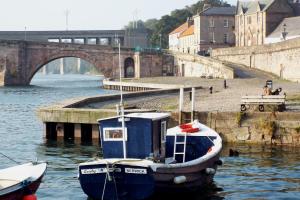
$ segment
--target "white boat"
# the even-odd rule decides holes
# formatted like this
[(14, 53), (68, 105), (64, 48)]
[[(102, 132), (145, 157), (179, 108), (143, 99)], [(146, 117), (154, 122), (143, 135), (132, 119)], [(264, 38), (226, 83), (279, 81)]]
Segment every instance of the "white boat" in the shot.
[(35, 194), (39, 186), (46, 171), (47, 165), (46, 163), (35, 164), (31, 162), (29, 163), (23, 164), (3, 169), (0, 170), (0, 200), (22, 200), (26, 196)]

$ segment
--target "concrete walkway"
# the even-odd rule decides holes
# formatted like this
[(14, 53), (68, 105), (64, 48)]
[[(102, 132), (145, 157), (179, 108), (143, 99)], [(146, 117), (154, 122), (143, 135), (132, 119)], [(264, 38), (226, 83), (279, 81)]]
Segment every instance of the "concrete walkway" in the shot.
[(265, 72), (258, 69), (251, 68), (245, 67), (245, 66), (233, 63), (225, 62), (227, 66), (228, 66), (234, 69), (236, 78), (256, 78), (270, 80), (277, 78), (278, 78), (277, 76), (270, 73)]
[[(140, 83), (151, 83), (172, 84), (193, 85), (197, 86), (201, 85), (204, 89), (196, 90), (196, 111), (240, 111), (240, 101), (242, 96), (247, 95), (258, 95), (262, 94), (266, 80), (273, 80), (273, 89), (280, 87), (283, 89), (282, 94), (286, 93), (288, 98), (295, 96), (300, 95), (300, 84), (278, 79), (276, 76), (256, 69), (251, 69), (238, 65), (230, 63), (231, 67), (235, 69), (235, 72), (238, 78), (234, 79), (226, 80), (227, 88), (224, 88), (224, 79), (211, 79), (199, 78), (177, 77), (162, 77), (144, 78), (136, 80), (131, 80), (129, 81)], [(169, 94), (168, 96), (157, 96), (149, 98), (133, 99), (135, 100), (126, 102), (131, 105), (135, 105), (142, 108), (164, 110), (172, 110), (178, 108), (178, 99), (179, 93), (174, 93), (173, 95)], [(287, 106), (289, 110), (299, 110), (300, 100), (299, 96), (299, 103), (297, 99), (292, 104)], [(185, 104), (184, 109), (188, 112), (190, 109), (189, 93), (186, 93), (185, 98)], [(208, 88), (213, 86), (213, 92), (211, 95)]]

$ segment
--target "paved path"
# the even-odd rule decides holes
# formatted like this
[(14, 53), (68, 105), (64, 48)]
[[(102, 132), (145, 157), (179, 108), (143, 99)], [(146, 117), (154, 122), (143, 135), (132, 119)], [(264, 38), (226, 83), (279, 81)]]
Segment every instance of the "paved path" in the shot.
[[(201, 111), (240, 111), (240, 100), (243, 95), (258, 95), (262, 94), (266, 80), (273, 80), (273, 89), (280, 87), (284, 90), (282, 93), (286, 93), (289, 96), (297, 94), (300, 96), (300, 84), (282, 80), (280, 80), (274, 75), (254, 69), (250, 69), (236, 64), (230, 64), (236, 71), (238, 78), (229, 80), (226, 81), (228, 87), (224, 89), (224, 79), (211, 79), (180, 77), (162, 77), (144, 78), (137, 80), (131, 80), (135, 82), (156, 83), (169, 84), (198, 85), (203, 86), (203, 89), (196, 91), (196, 110)], [(128, 102), (128, 104), (137, 105), (138, 107), (161, 110), (172, 109), (178, 109), (178, 93), (176, 94), (162, 97), (158, 96), (147, 99), (148, 98), (136, 99), (133, 103), (133, 101)], [(186, 111), (190, 110), (189, 94), (185, 93), (185, 103), (184, 107)], [(287, 107), (290, 109), (297, 108), (298, 111), (299, 109), (300, 102)], [(213, 86), (213, 92), (211, 95), (208, 88)]]
[(278, 78), (278, 77), (270, 73), (265, 72), (260, 70), (246, 67), (245, 66), (233, 63), (226, 62), (228, 66), (234, 69), (236, 77), (239, 78), (252, 78), (269, 79), (273, 79)]

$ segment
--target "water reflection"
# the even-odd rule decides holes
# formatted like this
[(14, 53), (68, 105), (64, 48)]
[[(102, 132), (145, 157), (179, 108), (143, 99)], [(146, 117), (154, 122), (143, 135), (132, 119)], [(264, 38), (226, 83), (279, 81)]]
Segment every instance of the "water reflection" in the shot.
[[(224, 165), (219, 170), (215, 180), (217, 184), (225, 190), (218, 193), (219, 196), (223, 196), (229, 199), (247, 199), (251, 198), (256, 199), (297, 199), (300, 193), (300, 172), (299, 168), (300, 160), (300, 149), (291, 147), (269, 146), (233, 145), (226, 145), (223, 150), (222, 155), (224, 161)], [(234, 148), (240, 152), (240, 157), (228, 157), (229, 148)]]
[[(33, 84), (39, 86), (21, 87), (0, 87), (0, 128), (1, 152), (13, 158), (18, 161), (25, 162), (37, 158), (40, 160), (46, 160), (49, 164), (46, 176), (37, 194), (39, 200), (83, 200), (88, 199), (81, 189), (77, 177), (77, 167), (79, 163), (87, 161), (101, 153), (98, 143), (98, 141), (83, 144), (79, 141), (52, 141), (43, 139), (43, 128), (42, 124), (36, 116), (35, 112), (38, 107), (49, 104), (69, 98), (94, 95), (112, 92), (100, 90), (100, 84), (99, 77), (81, 77), (69, 75), (64, 76), (52, 75), (46, 78), (42, 77), (33, 80)], [(296, 148), (264, 146), (238, 145), (229, 145), (224, 146), (222, 153), (222, 159), (225, 163), (218, 169), (215, 179), (214, 185), (205, 190), (197, 193), (187, 195), (179, 196), (178, 199), (196, 199), (194, 200), (207, 199), (215, 200), (224, 199), (299, 199), (300, 195), (300, 149)], [(15, 164), (3, 157), (0, 157), (0, 167), (3, 168)], [(240, 152), (239, 157), (228, 157), (230, 147)], [(155, 200), (170, 199), (167, 197), (158, 196), (154, 198)]]
[(99, 155), (100, 149), (97, 141), (81, 144), (81, 142), (68, 141), (60, 140), (62, 141), (45, 140), (43, 144), (41, 144), (37, 147), (36, 151), (40, 158), (43, 158), (48, 161), (48, 166), (47, 174), (45, 178), (44, 183), (38, 192), (42, 199), (86, 199), (86, 197), (81, 190), (77, 177), (77, 168), (79, 163), (84, 162), (91, 159), (96, 157)]
[[(224, 146), (222, 153), (223, 166), (219, 168), (213, 185), (200, 191), (187, 194), (173, 196), (172, 199), (179, 199), (186, 198), (194, 200), (201, 200), (205, 199), (209, 200), (232, 199), (297, 199), (300, 193), (300, 170), (299, 166), (300, 162), (300, 149), (296, 148), (263, 146), (239, 145), (229, 145)], [(37, 150), (38, 154), (43, 155), (49, 162), (49, 168), (45, 182), (46, 186), (39, 191), (42, 196), (55, 197), (51, 191), (57, 190), (60, 191), (69, 198), (69, 195), (76, 194), (76, 199), (87, 199), (81, 190), (79, 183), (76, 177), (77, 173), (77, 165), (99, 155), (100, 151), (100, 146), (93, 143), (83, 145), (79, 143), (67, 142), (45, 141), (45, 143), (40, 145)], [(240, 157), (228, 157), (230, 147), (240, 152)], [(164, 196), (160, 194), (150, 199), (152, 200), (169, 199), (169, 196)], [(60, 186), (62, 183), (67, 185)], [(68, 191), (64, 190), (68, 187)]]

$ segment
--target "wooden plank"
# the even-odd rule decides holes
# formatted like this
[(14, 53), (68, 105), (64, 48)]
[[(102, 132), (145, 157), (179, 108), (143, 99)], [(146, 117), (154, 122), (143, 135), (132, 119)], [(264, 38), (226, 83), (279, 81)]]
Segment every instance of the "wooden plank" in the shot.
[(284, 101), (273, 101), (269, 100), (267, 101), (241, 101), (242, 104), (283, 104), (286, 102)]
[(255, 96), (242, 96), (242, 99), (284, 99), (287, 97), (284, 95), (267, 95), (265, 96), (261, 95), (257, 95)]
[(280, 103), (284, 103), (286, 101), (283, 99), (244, 99), (240, 101), (242, 102), (246, 102), (250, 103), (252, 102), (256, 103), (254, 102), (270, 103), (278, 103), (276, 102)]
[(279, 103), (273, 102), (274, 103), (268, 102), (264, 103), (260, 102), (249, 102), (251, 103), (247, 102), (243, 103), (243, 102), (240, 104), (249, 105), (281, 105), (285, 103), (283, 103), (277, 102)]

